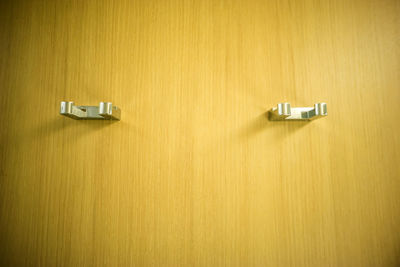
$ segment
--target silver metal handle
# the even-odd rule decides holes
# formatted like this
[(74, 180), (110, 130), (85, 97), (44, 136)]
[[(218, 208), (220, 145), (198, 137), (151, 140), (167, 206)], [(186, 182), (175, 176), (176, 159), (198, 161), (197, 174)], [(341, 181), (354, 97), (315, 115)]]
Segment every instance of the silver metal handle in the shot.
[(312, 107), (297, 107), (291, 108), (291, 105), (288, 103), (279, 103), (276, 108), (272, 108), (269, 112), (269, 119), (273, 121), (292, 120), (304, 120), (308, 121), (327, 116), (327, 103), (317, 103)]
[(113, 106), (111, 102), (100, 102), (98, 106), (74, 106), (74, 102), (70, 102), (62, 101), (60, 108), (60, 114), (77, 120), (120, 120), (121, 116), (121, 110), (117, 106)]

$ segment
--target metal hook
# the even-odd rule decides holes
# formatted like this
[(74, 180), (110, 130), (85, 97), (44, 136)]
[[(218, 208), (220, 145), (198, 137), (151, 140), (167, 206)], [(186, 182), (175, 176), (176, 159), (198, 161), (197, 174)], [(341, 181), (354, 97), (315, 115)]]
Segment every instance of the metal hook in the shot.
[(121, 111), (117, 106), (113, 106), (111, 102), (100, 102), (98, 106), (74, 106), (74, 102), (70, 102), (62, 101), (60, 108), (60, 114), (77, 120), (120, 120), (121, 116)]
[(308, 121), (327, 116), (327, 103), (317, 103), (312, 107), (297, 107), (291, 108), (291, 105), (288, 103), (279, 103), (276, 108), (272, 108), (269, 112), (269, 118), (271, 121), (294, 120), (304, 120)]

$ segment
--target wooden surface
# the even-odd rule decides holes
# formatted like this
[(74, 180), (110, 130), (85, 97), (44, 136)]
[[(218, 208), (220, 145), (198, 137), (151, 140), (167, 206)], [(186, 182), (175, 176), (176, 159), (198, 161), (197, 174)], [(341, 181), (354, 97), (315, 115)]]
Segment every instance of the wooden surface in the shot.
[[(259, 1), (253, 0), (147, 1), (38, 1), (2, 1), (0, 5), (0, 134), (0, 264), (4, 266), (400, 266), (400, 139), (399, 135), (400, 93), (400, 6), (399, 1), (340, 1)], [(77, 121), (58, 115), (61, 100), (72, 100), (79, 105), (96, 105), (101, 101), (111, 101), (122, 109), (122, 122)], [(319, 101), (328, 102), (328, 117), (308, 123), (296, 122), (269, 122), (266, 117), (267, 110), (285, 100), (296, 106), (310, 106)]]

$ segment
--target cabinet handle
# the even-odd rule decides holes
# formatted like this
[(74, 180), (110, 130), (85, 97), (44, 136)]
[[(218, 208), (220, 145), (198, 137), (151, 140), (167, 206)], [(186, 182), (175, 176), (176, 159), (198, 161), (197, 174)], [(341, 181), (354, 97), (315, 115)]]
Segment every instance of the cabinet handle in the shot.
[(111, 102), (100, 102), (99, 106), (75, 106), (73, 102), (62, 101), (60, 108), (60, 114), (77, 120), (120, 120), (121, 116), (121, 110), (117, 106), (113, 106)]
[(269, 112), (269, 120), (274, 121), (300, 120), (310, 121), (311, 120), (317, 119), (322, 117), (327, 116), (327, 103), (317, 103), (312, 107), (297, 107), (291, 108), (291, 105), (288, 103), (279, 103), (276, 107), (272, 108)]

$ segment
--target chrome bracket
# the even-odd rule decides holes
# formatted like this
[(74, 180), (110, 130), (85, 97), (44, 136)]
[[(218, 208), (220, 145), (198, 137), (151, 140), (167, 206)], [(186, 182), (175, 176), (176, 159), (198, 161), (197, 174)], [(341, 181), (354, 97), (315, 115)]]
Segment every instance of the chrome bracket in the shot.
[(109, 102), (100, 102), (99, 106), (74, 106), (74, 102), (70, 102), (62, 101), (60, 108), (60, 114), (77, 120), (120, 120), (121, 116), (121, 111), (118, 107), (114, 106)]
[(308, 121), (327, 116), (327, 103), (317, 103), (312, 107), (297, 107), (291, 108), (291, 105), (288, 103), (279, 103), (276, 108), (272, 108), (269, 112), (269, 120), (274, 121), (298, 120), (303, 120)]

